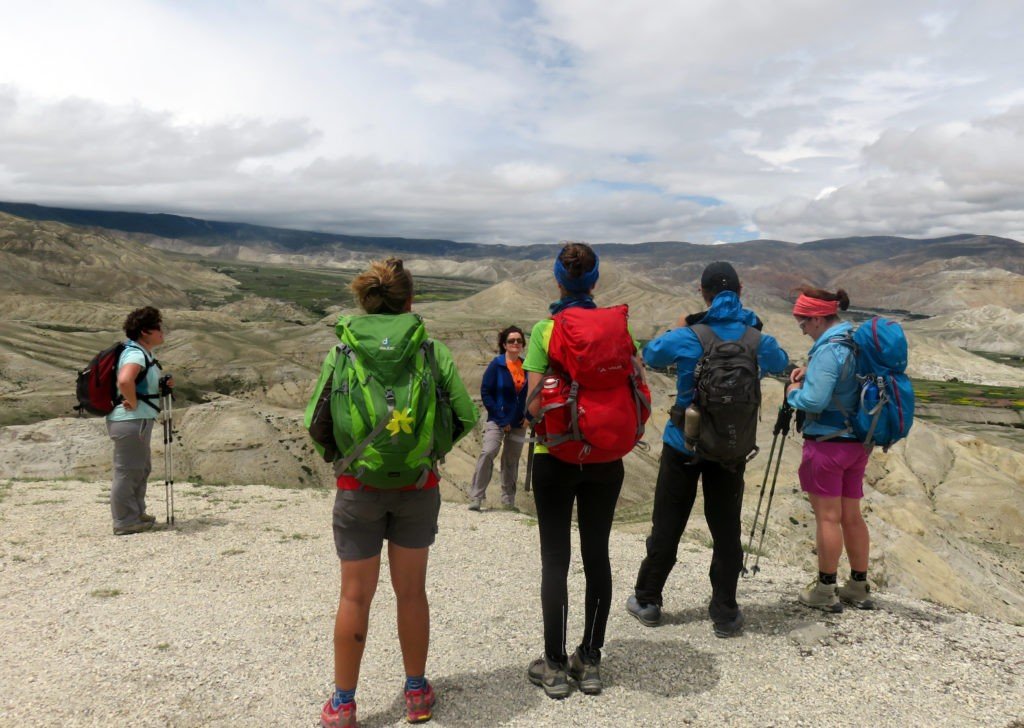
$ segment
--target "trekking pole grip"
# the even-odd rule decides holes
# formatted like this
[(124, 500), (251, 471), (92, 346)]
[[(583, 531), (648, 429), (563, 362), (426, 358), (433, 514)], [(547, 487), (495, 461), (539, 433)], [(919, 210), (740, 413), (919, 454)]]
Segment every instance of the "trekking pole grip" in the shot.
[(777, 419), (773, 429), (773, 435), (783, 434), (784, 437), (788, 435), (792, 417), (794, 411), (787, 401), (783, 401), (783, 403), (779, 408)]

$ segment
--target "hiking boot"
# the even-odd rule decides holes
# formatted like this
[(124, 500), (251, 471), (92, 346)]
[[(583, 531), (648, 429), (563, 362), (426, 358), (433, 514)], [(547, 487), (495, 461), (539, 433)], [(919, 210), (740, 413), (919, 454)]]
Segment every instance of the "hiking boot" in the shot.
[(836, 584), (823, 584), (816, 577), (815, 580), (799, 593), (798, 599), (801, 604), (810, 607), (833, 613), (841, 613), (843, 608), (836, 594)]
[(870, 593), (871, 589), (867, 581), (859, 581), (850, 579), (837, 589), (837, 595), (841, 601), (850, 604), (859, 609), (868, 610), (875, 609), (875, 603)]
[(516, 512), (516, 513), (520, 512), (518, 508), (513, 504), (511, 503), (503, 503), (501, 506), (501, 510), (505, 511)]
[(356, 728), (358, 724), (356, 716), (356, 705), (354, 701), (341, 704), (336, 711), (332, 704), (332, 700), (328, 699), (322, 709), (321, 713), (320, 724), (321, 728)]
[(659, 625), (661, 620), (661, 607), (656, 604), (641, 604), (634, 594), (627, 599), (626, 606), (627, 612), (633, 616), (642, 624), (649, 627), (655, 627)]
[(535, 685), (542, 687), (547, 696), (554, 699), (562, 699), (568, 696), (570, 691), (565, 665), (551, 662), (545, 655), (531, 662), (528, 668), (528, 679)]
[(155, 523), (157, 519), (154, 515), (148, 513), (144, 513), (140, 515), (140, 521), (142, 522)]
[(472, 499), (469, 504), (468, 509), (471, 511), (481, 512), (482, 502), (480, 499)]
[(738, 636), (742, 631), (745, 621), (742, 611), (737, 611), (735, 618), (730, 621), (716, 621), (713, 625), (713, 631), (715, 636), (721, 638), (728, 638)]
[(577, 682), (580, 690), (587, 695), (596, 695), (601, 693), (603, 687), (599, 671), (600, 655), (583, 655), (579, 647), (569, 658), (567, 671), (570, 677)]
[(431, 684), (427, 681), (426, 685), (423, 689), (405, 690), (405, 697), (407, 712), (407, 719), (409, 723), (420, 723), (428, 721), (432, 718), (432, 709), (436, 701), (435, 694)]
[(113, 527), (113, 534), (116, 536), (136, 534), (150, 530), (155, 523), (147, 521), (143, 521), (138, 523), (122, 527)]

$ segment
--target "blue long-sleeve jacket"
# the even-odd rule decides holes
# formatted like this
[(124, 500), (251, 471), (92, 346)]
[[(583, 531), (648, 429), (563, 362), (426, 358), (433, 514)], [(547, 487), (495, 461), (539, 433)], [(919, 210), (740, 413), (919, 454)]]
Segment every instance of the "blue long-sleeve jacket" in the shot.
[(835, 340), (851, 333), (853, 326), (848, 322), (841, 322), (827, 329), (815, 342), (808, 353), (808, 364), (801, 388), (790, 391), (786, 399), (792, 407), (807, 412), (808, 416), (803, 429), (805, 435), (822, 436), (846, 429), (846, 419), (838, 405), (852, 415), (857, 405), (858, 387), (854, 374), (855, 364), (850, 358), (853, 353), (850, 347)]
[(484, 374), (481, 385), (481, 399), (487, 411), (488, 419), (503, 427), (507, 425), (518, 426), (524, 419), (528, 386), (524, 385), (519, 392), (516, 391), (514, 381), (508, 368), (505, 355), (503, 354), (494, 358), (489, 364)]
[[(689, 327), (681, 327), (669, 331), (648, 343), (643, 352), (644, 361), (651, 367), (665, 367), (674, 363), (677, 368), (677, 406), (684, 408), (693, 400), (694, 370), (704, 351), (697, 336)], [(724, 340), (736, 340), (741, 338), (747, 327), (755, 324), (757, 318), (753, 312), (743, 308), (738, 295), (730, 291), (723, 291), (716, 296), (701, 323), (709, 325), (718, 337)], [(789, 357), (772, 336), (762, 333), (758, 350), (758, 363), (761, 374), (782, 372), (789, 362)], [(663, 442), (683, 453), (692, 454), (685, 446), (682, 432), (669, 420), (664, 431)]]

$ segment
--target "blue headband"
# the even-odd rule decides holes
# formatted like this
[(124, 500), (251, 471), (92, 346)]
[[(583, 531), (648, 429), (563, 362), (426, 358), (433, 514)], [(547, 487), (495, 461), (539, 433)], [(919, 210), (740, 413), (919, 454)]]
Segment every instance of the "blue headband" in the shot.
[(554, 263), (554, 277), (559, 284), (568, 291), (572, 293), (585, 293), (591, 290), (597, 283), (599, 276), (599, 259), (595, 250), (594, 254), (595, 260), (593, 268), (581, 277), (571, 277), (568, 271), (562, 263), (559, 257), (556, 257)]

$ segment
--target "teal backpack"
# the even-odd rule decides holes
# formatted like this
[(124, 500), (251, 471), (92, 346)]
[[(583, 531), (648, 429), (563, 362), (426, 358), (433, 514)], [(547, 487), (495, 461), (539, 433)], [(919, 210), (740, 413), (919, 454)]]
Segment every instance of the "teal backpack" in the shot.
[(307, 407), (304, 422), (324, 460), (335, 463), (335, 474), (347, 474), (374, 488), (398, 488), (414, 484), (421, 487), (453, 445), (456, 427), (449, 396), (443, 386), (432, 342), (428, 337), (421, 318), (414, 313), (342, 316), (335, 327), (341, 342), (326, 359), (317, 386)]

